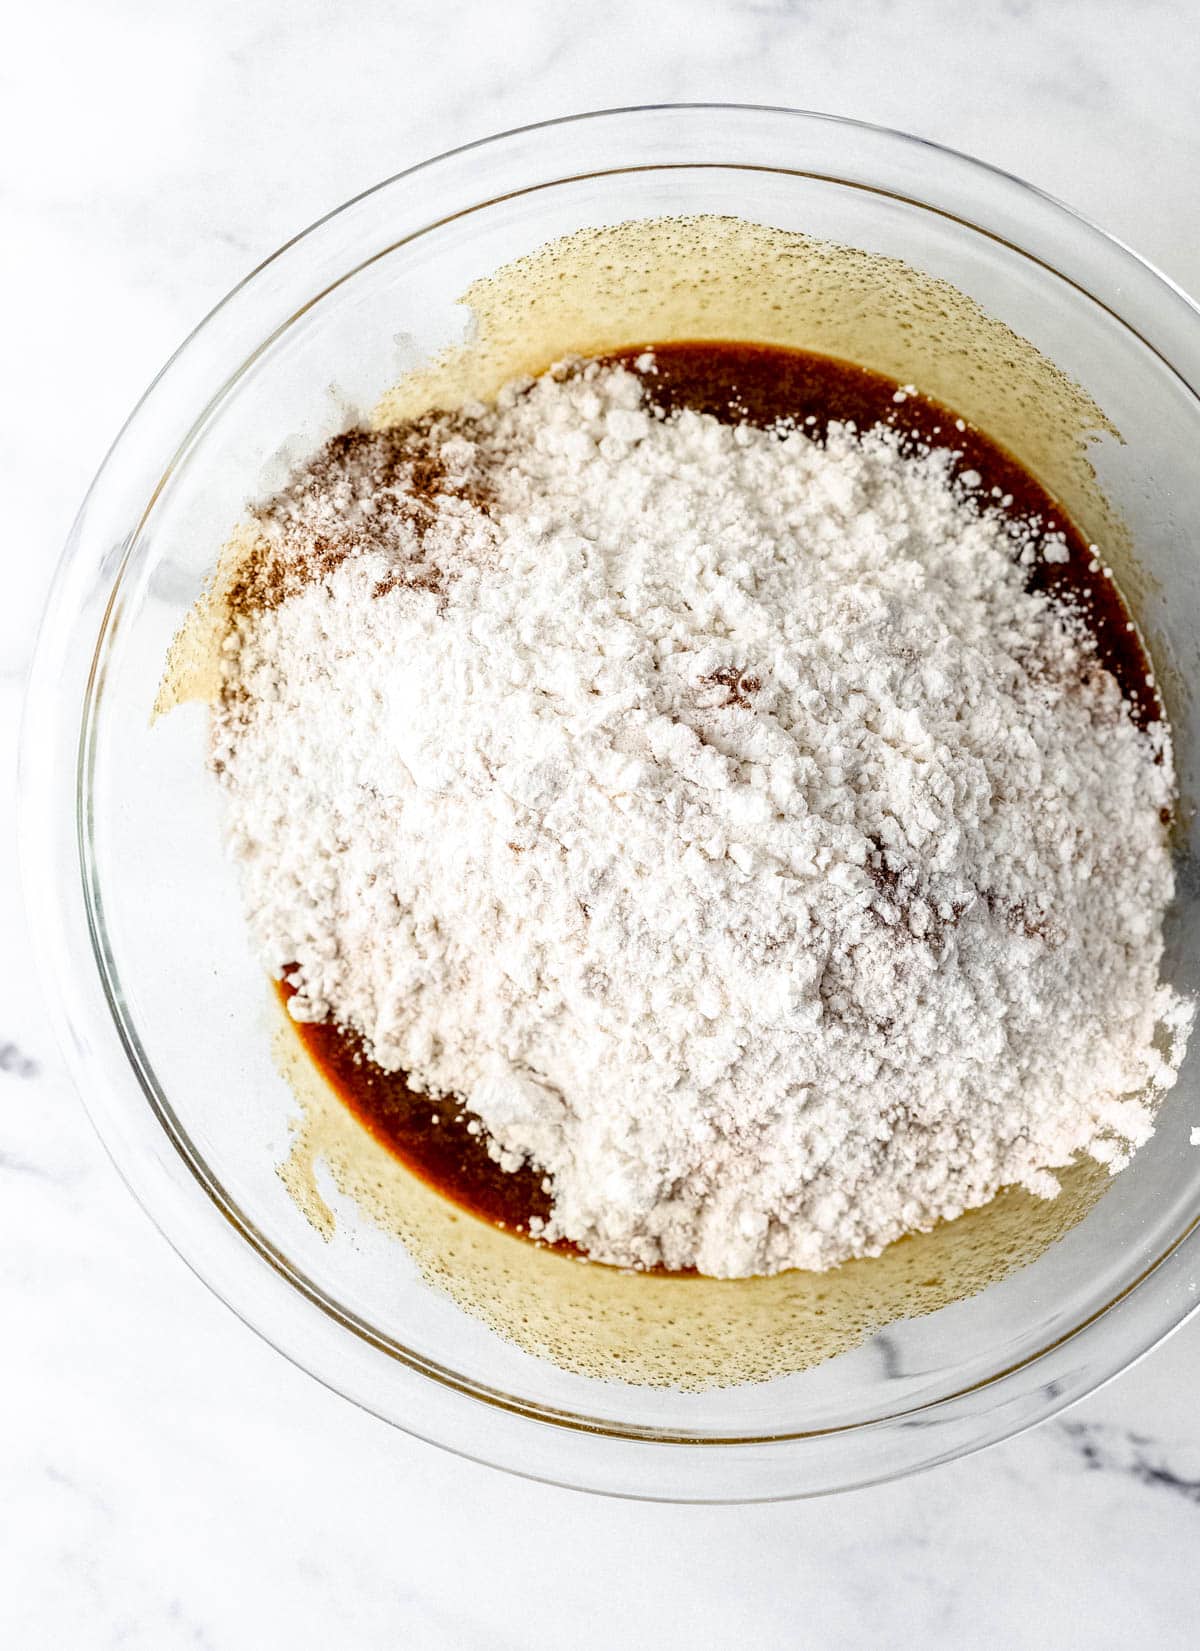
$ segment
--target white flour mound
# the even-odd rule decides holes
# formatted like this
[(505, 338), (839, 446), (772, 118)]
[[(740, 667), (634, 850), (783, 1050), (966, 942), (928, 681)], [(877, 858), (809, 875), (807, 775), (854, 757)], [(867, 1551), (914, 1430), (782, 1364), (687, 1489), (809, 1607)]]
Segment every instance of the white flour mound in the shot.
[(654, 416), (637, 373), (595, 365), (551, 374), (431, 428), (443, 491), (425, 508), (411, 505), (392, 437), (363, 435), (331, 450), (259, 514), (285, 594), (238, 619), (227, 643), (227, 692), (214, 717), (213, 751), (255, 935), (273, 972), (295, 965), (293, 1014), (357, 1028), (379, 1064), (467, 1104), (502, 1166), (540, 1165), (553, 1197), (547, 1235), (571, 1238), (596, 1260), (728, 1276), (830, 1266), (987, 1201), (1007, 1183), (1054, 1195), (1054, 1170), (1085, 1152), (1117, 1169), (1152, 1131), (1150, 1100), (1175, 1076), (1162, 1027), (1183, 1027), (1185, 1011), (1159, 977), (1162, 914), (1173, 888), (1164, 826), (1174, 784), (1166, 730), (1139, 732), (1078, 627), (1026, 586), (1019, 559), (1064, 551), (1015, 531), (951, 484), (947, 454), (905, 455), (893, 434), (831, 427), (826, 444), (695, 415)]

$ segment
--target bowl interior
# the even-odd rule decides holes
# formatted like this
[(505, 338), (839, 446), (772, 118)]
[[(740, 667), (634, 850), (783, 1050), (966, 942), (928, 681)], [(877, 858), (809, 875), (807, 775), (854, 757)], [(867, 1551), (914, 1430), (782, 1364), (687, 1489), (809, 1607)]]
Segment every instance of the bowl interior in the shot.
[[(595, 1432), (695, 1442), (760, 1441), (862, 1429), (902, 1415), (917, 1430), (923, 1409), (974, 1391), (1069, 1340), (1133, 1288), (1200, 1218), (1200, 1159), (1188, 1139), (1199, 1113), (1194, 1053), (1161, 1111), (1157, 1134), (1076, 1225), (1029, 1263), (972, 1296), (892, 1322), (829, 1360), (767, 1380), (683, 1391), (570, 1368), (510, 1339), (456, 1301), (315, 1155), (315, 1187), (336, 1219), (323, 1230), (307, 1219), (276, 1170), (292, 1146), (298, 1101), (277, 1060), (270, 993), (247, 939), (234, 872), (223, 851), (217, 799), (205, 766), (206, 707), (189, 702), (151, 721), (167, 651), (247, 502), (278, 485), (289, 466), (346, 423), (366, 417), (398, 380), (467, 337), (468, 319), (456, 296), (555, 239), (637, 220), (715, 215), (835, 242), (909, 267), (924, 308), (878, 258), (854, 265), (824, 307), (800, 294), (777, 320), (714, 295), (723, 278), (694, 240), (657, 246), (659, 276), (674, 263), (681, 291), (709, 291), (708, 335), (728, 334), (740, 312), (745, 332), (848, 354), (934, 392), (1005, 441), (1064, 497), (1116, 567), (1152, 648), (1173, 719), (1184, 800), (1200, 783), (1200, 735), (1192, 695), (1200, 633), (1200, 580), (1191, 524), (1200, 520), (1200, 406), (1164, 353), (1074, 277), (1055, 270), (1049, 246), (976, 226), (929, 198), (922, 181), (830, 176), (830, 166), (704, 163), (591, 168), (546, 145), (539, 182), (443, 213), (427, 198), (414, 229), (383, 192), (351, 209), (351, 226), (327, 234), (307, 298), (265, 326), (171, 457), (126, 539), (109, 547), (108, 576), (120, 569), (90, 678), (79, 777), (80, 843), (90, 920), (105, 991), (155, 1117), (164, 1160), (185, 1161), (254, 1261), (334, 1323), (347, 1363), (360, 1343), (373, 1357), (369, 1403), (404, 1424), (413, 1367), (488, 1406)], [(605, 306), (547, 309), (487, 360), (487, 373), (584, 347), (695, 333), (706, 319), (685, 301), (658, 310), (616, 242), (602, 233), (578, 245), (572, 268), (607, 282)], [(1198, 985), (1192, 814), (1180, 825), (1180, 895), (1171, 917), (1166, 974), (1185, 992)], [(993, 319), (988, 350), (972, 351), (963, 318), (938, 305), (936, 281), (947, 281)], [(1079, 457), (1088, 397), (1097, 406), (1088, 447), (1098, 486)], [(1062, 385), (1032, 366), (1023, 339), (1066, 376)], [(996, 184), (995, 217), (1006, 211), (1008, 180)]]

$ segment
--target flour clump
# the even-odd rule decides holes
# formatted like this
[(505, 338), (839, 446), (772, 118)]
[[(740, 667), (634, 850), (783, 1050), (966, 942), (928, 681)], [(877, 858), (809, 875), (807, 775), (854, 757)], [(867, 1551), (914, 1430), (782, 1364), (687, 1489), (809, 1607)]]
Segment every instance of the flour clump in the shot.
[(1174, 1077), (1163, 1031), (1186, 1018), (1158, 971), (1172, 872), (1163, 819), (1174, 799), (1166, 729), (1139, 729), (1078, 621), (1027, 585), (1030, 558), (1062, 555), (955, 484), (947, 452), (911, 450), (889, 429), (763, 429), (688, 410), (657, 413), (639, 371), (575, 362), (476, 405), (398, 429), (341, 436), (256, 513), (257, 544), (236, 585), (211, 747), (255, 938), (271, 971), (288, 974), (295, 1016), (353, 1027), (377, 1063), (468, 1107), (501, 1166), (536, 1165), (552, 1197), (543, 1237), (571, 1240), (596, 1261), (734, 1275), (832, 1266), (985, 1202), (1010, 1183), (1052, 1197), (1056, 1171), (1084, 1153), (1117, 1169), (1152, 1131), (1152, 1100)]

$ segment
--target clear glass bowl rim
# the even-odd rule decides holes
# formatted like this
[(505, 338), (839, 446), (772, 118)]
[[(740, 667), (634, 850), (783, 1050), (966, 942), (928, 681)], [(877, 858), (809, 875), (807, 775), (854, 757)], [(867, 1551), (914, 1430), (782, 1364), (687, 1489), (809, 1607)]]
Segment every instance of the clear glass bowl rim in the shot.
[[(828, 1431), (763, 1440), (691, 1441), (629, 1433), (581, 1418), (549, 1416), (408, 1360), (405, 1377), (439, 1396), (422, 1414), (407, 1383), (399, 1406), (379, 1401), (378, 1368), (356, 1380), (348, 1370), (343, 1331), (356, 1331), (369, 1360), (397, 1361), (369, 1332), (329, 1308), (236, 1220), (176, 1139), (171, 1139), (137, 1055), (120, 1035), (113, 1006), (100, 984), (105, 968), (83, 889), (87, 803), (84, 740), (108, 618), (153, 490), (145, 491), (116, 554), (102, 525), (114, 509), (112, 482), (164, 398), (227, 316), (331, 226), (378, 195), (471, 158), (503, 171), (506, 147), (543, 143), (572, 128), (611, 133), (623, 122), (670, 120), (672, 138), (705, 149), (724, 121), (777, 122), (804, 129), (825, 125), (872, 144), (923, 155), (967, 180), (1003, 191), (1006, 210), (1023, 207), (1086, 238), (1092, 254), (1118, 259), (1131, 283), (1133, 320), (1083, 286), (1077, 271), (1045, 266), (1078, 286), (1156, 353), (1195, 395), (1200, 376), (1200, 311), (1171, 279), (1081, 215), (1012, 175), (924, 139), (821, 112), (736, 104), (667, 104), (588, 112), (514, 129), (445, 152), (381, 182), (317, 220), (257, 267), (210, 312), (159, 372), (117, 437), (81, 507), (53, 581), (30, 673), (20, 759), (21, 860), (28, 914), (40, 971), (67, 1061), (101, 1140), (135, 1196), (190, 1267), (257, 1332), (317, 1378), (398, 1426), (459, 1453), (560, 1484), (665, 1500), (768, 1500), (878, 1482), (969, 1452), (1032, 1425), (1113, 1377), (1178, 1327), (1199, 1304), (1181, 1282), (1200, 1246), (1200, 1231), (1187, 1230), (1133, 1286), (1055, 1345), (986, 1381), (911, 1411)], [(165, 475), (216, 405), (282, 327), (275, 328), (193, 411)], [(540, 151), (552, 176), (482, 195), (464, 213), (513, 193), (588, 174), (557, 166), (548, 149)], [(962, 223), (1043, 262), (990, 224), (963, 217)], [(980, 1412), (974, 1400), (1008, 1386), (1012, 1400)], [(447, 220), (435, 216), (396, 240), (413, 240)], [(825, 1456), (780, 1467), (781, 1452)], [(911, 196), (923, 208), (957, 217), (952, 207)], [(740, 166), (746, 163), (695, 158), (676, 164)], [(1163, 319), (1164, 340), (1145, 324), (1147, 314)], [(837, 1459), (839, 1439), (861, 1447)], [(62, 691), (75, 677), (84, 698)], [(804, 173), (781, 157), (777, 171)]]

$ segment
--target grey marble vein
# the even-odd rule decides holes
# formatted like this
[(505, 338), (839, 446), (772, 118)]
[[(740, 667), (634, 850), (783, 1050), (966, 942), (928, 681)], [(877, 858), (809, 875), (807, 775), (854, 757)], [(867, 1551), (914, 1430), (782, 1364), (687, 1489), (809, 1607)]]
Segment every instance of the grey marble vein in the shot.
[(1077, 1454), (1084, 1467), (1090, 1471), (1127, 1474), (1140, 1485), (1169, 1492), (1200, 1509), (1200, 1474), (1185, 1474), (1170, 1465), (1167, 1459), (1168, 1448), (1159, 1441), (1132, 1431), (1083, 1420), (1059, 1421), (1058, 1429)]
[(31, 1056), (26, 1054), (15, 1042), (0, 1039), (0, 1073), (17, 1079), (28, 1080), (37, 1077), (40, 1069), (36, 1060)]

